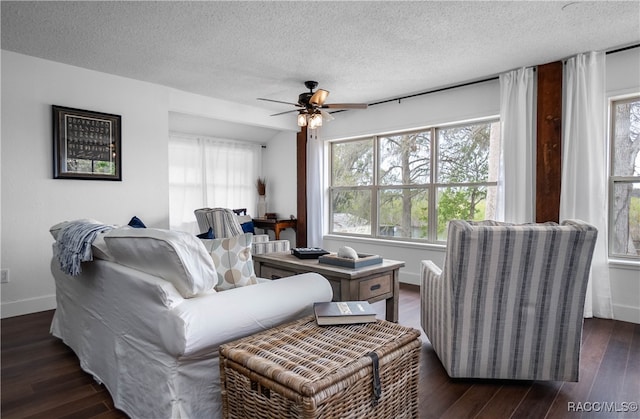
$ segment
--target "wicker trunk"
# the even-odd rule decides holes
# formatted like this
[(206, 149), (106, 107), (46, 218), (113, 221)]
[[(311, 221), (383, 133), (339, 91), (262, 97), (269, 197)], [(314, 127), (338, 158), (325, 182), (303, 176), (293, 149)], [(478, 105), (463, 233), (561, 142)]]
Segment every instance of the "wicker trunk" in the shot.
[(224, 418), (418, 418), (418, 395), (419, 357), (421, 344), (419, 331), (382, 320), (373, 323), (338, 326), (318, 326), (312, 316), (220, 346), (220, 362)]

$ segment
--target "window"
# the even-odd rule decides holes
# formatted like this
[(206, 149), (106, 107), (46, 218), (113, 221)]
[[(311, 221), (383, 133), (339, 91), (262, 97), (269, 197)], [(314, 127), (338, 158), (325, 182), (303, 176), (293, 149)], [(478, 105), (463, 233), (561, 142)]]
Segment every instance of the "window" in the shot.
[(611, 109), (611, 134), (610, 138), (611, 146), (610, 203), (610, 236), (609, 253), (613, 256), (640, 258), (640, 110), (640, 95), (632, 98), (612, 102)]
[(169, 137), (169, 203), (170, 229), (199, 233), (194, 213), (195, 209), (206, 207), (247, 208), (250, 214), (254, 211), (256, 203), (256, 180), (261, 174), (261, 145), (236, 141), (174, 134)]
[(330, 219), (331, 233), (391, 239), (425, 241), (446, 241), (446, 223), (452, 219), (478, 220), (495, 217), (495, 206), (500, 140), (500, 123), (496, 119), (469, 124), (431, 128), (418, 131), (396, 133), (349, 140), (331, 142)]

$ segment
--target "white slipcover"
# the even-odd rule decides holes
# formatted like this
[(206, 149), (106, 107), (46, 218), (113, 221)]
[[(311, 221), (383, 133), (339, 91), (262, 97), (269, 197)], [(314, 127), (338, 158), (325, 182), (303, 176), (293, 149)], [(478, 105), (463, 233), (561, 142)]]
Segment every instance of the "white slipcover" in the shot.
[(185, 300), (171, 283), (159, 277), (106, 260), (97, 260), (83, 264), (82, 274), (75, 277), (63, 274), (55, 257), (50, 265), (56, 284), (57, 307), (51, 327), (51, 333), (65, 342), (78, 356), (82, 369), (91, 374), (109, 390), (115, 406), (134, 418), (217, 418), (222, 416), (220, 393), (218, 348), (220, 344), (264, 330), (312, 313), (312, 302), (332, 300), (332, 292), (328, 280), (317, 274), (309, 273), (216, 293), (210, 291)]

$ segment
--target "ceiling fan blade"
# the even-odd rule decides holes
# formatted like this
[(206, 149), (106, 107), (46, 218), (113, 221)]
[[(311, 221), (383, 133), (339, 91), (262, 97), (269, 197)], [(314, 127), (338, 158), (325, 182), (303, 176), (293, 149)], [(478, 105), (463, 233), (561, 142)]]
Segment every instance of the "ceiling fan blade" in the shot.
[(270, 99), (264, 98), (257, 98), (257, 100), (267, 101), (272, 102), (285, 104), (292, 105), (298, 107), (302, 106), (296, 103), (282, 101)]
[(320, 110), (323, 120), (328, 121), (329, 121), (336, 119), (329, 113), (323, 110)]
[(329, 91), (322, 89), (318, 89), (311, 97), (309, 100), (309, 103), (316, 106), (322, 106), (324, 103), (329, 94)]
[(367, 109), (368, 105), (369, 104), (361, 103), (343, 103), (341, 104), (326, 104), (321, 106), (321, 108), (340, 109)]
[(293, 112), (299, 112), (299, 109), (293, 109), (295, 110), (291, 110), (278, 113), (270, 115), (271, 116), (276, 116), (285, 114)]

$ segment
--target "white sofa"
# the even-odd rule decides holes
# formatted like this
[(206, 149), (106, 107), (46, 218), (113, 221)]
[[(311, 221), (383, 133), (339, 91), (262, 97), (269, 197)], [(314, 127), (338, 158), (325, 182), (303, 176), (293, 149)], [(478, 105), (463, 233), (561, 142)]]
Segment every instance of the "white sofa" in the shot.
[(258, 332), (312, 313), (312, 302), (332, 300), (332, 292), (328, 280), (317, 274), (303, 274), (274, 281), (258, 280), (257, 284), (217, 292), (210, 287), (217, 282), (213, 259), (201, 241), (186, 234), (153, 229), (115, 229), (100, 235), (93, 245), (94, 261), (82, 263), (80, 275), (72, 276), (62, 271), (56, 253), (56, 242), (51, 267), (55, 281), (57, 306), (51, 327), (51, 333), (65, 342), (78, 356), (82, 368), (108, 389), (116, 406), (132, 418), (216, 418), (222, 416), (220, 392), (218, 347), (223, 343)]

